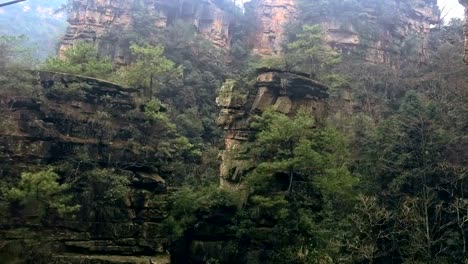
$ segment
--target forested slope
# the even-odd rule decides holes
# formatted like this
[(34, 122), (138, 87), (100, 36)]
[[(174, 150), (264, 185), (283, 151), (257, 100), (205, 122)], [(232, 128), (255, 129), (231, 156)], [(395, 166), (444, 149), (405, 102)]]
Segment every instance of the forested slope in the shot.
[(2, 127), (0, 211), (2, 218), (0, 256), (25, 263), (144, 263), (269, 263), (467, 263), (467, 244), (468, 102), (467, 67), (463, 62), (464, 48), (463, 21), (454, 19), (445, 25), (437, 24), (439, 11), (434, 0), (408, 0), (377, 2), (369, 0), (327, 1), (253, 0), (243, 13), (226, 0), (129, 1), (81, 0), (72, 12), (75, 18), (59, 55), (49, 57), (38, 72), (26, 70), (30, 66), (18, 51), (22, 39), (3, 37), (0, 43), (0, 99), (4, 123)]

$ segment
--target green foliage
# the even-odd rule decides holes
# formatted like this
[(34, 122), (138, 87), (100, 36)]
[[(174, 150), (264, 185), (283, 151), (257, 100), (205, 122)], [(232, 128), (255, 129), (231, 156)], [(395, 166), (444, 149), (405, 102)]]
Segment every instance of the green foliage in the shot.
[(270, 56), (259, 59), (254, 59), (250, 61), (250, 67), (257, 69), (265, 68), (270, 69), (287, 69), (286, 66), (287, 64), (289, 67), (289, 62), (286, 56), (278, 55), (274, 56)]
[(33, 96), (39, 98), (42, 93), (41, 88), (37, 82), (36, 76), (31, 72), (15, 68), (10, 68), (10, 67), (0, 72), (0, 94), (13, 96), (16, 95), (23, 95)]
[(51, 87), (46, 90), (46, 95), (51, 96), (53, 96), (57, 98), (68, 100), (75, 99), (85, 99), (87, 91), (91, 88), (89, 84), (83, 82), (81, 83), (72, 83), (66, 84), (59, 82), (55, 82)]
[(341, 58), (340, 54), (328, 46), (325, 40), (325, 33), (321, 25), (304, 25), (301, 28), (290, 33), (290, 41), (286, 43), (283, 48), (283, 54), (274, 56), (267, 57), (252, 61), (250, 66), (254, 68), (265, 68), (282, 69), (288, 71), (294, 71), (307, 73), (309, 77), (323, 82), (333, 88), (339, 87), (345, 83), (345, 78), (342, 76), (333, 72), (333, 67), (340, 62)]
[(192, 139), (200, 139), (203, 134), (205, 128), (204, 127), (202, 118), (196, 108), (190, 108), (183, 113), (177, 116), (175, 120), (176, 124), (177, 124), (178, 130), (181, 134), (186, 136)]
[[(432, 31), (428, 49), (423, 55), (420, 35), (407, 36), (402, 43), (384, 43), (384, 47), (401, 59), (398, 65), (377, 65), (364, 62), (362, 54), (338, 55), (325, 44), (323, 29), (317, 24), (335, 17), (348, 29), (358, 31), (363, 49), (383, 33), (394, 30), (400, 16), (395, 1), (353, 0), (304, 1), (299, 1), (300, 19), (288, 30), (289, 42), (284, 44), (285, 55), (254, 61), (253, 67), (281, 68), (292, 71), (304, 71), (335, 89), (338, 96), (349, 93), (350, 97), (336, 98), (347, 102), (329, 101), (338, 129), (317, 122), (303, 111), (292, 117), (269, 111), (255, 118), (252, 128), (258, 131), (253, 142), (238, 152), (245, 165), (245, 189), (250, 195), (241, 209), (238, 195), (209, 185), (218, 180), (217, 141), (221, 136), (213, 121), (218, 112), (214, 98), (225, 79), (248, 74), (249, 50), (238, 35), (227, 52), (213, 46), (190, 25), (179, 21), (163, 29), (154, 27), (157, 18), (150, 16), (143, 1), (136, 1), (130, 33), (124, 34), (118, 29), (111, 30), (110, 37), (133, 53), (132, 63), (114, 73), (109, 60), (100, 58), (91, 44), (79, 44), (65, 53), (63, 59), (54, 58), (47, 61), (46, 68), (78, 74), (113, 79), (123, 84), (143, 89), (148, 101), (140, 114), (141, 126), (165, 139), (132, 149), (141, 152), (150, 147), (159, 151), (153, 165), (162, 171), (174, 173), (171, 181), (187, 185), (173, 193), (169, 215), (163, 225), (174, 240), (206, 231), (206, 226), (226, 227), (229, 240), (235, 232), (235, 254), (252, 256), (241, 250), (259, 251), (259, 263), (464, 263), (468, 255), (466, 243), (467, 220), (466, 163), (467, 130), (466, 69), (462, 62), (463, 40), (462, 20), (454, 20), (447, 26)], [(80, 152), (75, 165), (65, 169), (76, 193), (75, 199), (81, 204), (82, 219), (99, 222), (127, 220), (131, 174), (117, 169), (99, 169), (92, 155), (77, 148)], [(0, 210), (5, 211), (18, 203), (25, 207), (36, 205), (63, 213), (77, 209), (70, 204), (69, 185), (62, 183), (53, 171), (24, 174), (16, 187), (4, 189)], [(0, 42), (0, 84), (3, 94), (23, 95), (31, 91), (39, 96), (30, 73), (15, 70), (24, 63), (16, 63), (23, 50), (16, 45), (22, 39), (1, 37)], [(68, 86), (56, 85), (46, 92), (63, 99), (82, 97), (88, 86), (77, 84)], [(369, 24), (369, 12), (362, 12), (366, 7), (379, 15)], [(247, 100), (244, 89), (234, 95), (236, 100)], [(146, 134), (136, 129), (131, 138), (144, 139)], [(95, 117), (105, 122), (110, 115), (101, 111)], [(397, 1), (402, 6), (415, 6), (416, 1)], [(205, 258), (209, 263), (224, 263), (214, 258)], [(244, 25), (230, 25), (243, 31), (248, 32)], [(226, 225), (215, 222), (221, 216)], [(246, 82), (245, 90), (254, 85)]]
[(4, 195), (10, 203), (18, 202), (22, 207), (35, 208), (37, 214), (41, 217), (48, 217), (52, 212), (56, 212), (61, 216), (75, 212), (80, 208), (80, 206), (71, 204), (72, 195), (66, 194), (70, 187), (68, 184), (62, 184), (59, 182), (60, 178), (52, 169), (49, 169), (36, 172), (26, 172), (21, 174), (21, 178), (15, 187), (4, 191)]
[(315, 77), (319, 79), (324, 78), (324, 75), (329, 71), (331, 66), (338, 63), (340, 60), (340, 55), (325, 43), (325, 33), (320, 25), (307, 25), (303, 27), (301, 32), (297, 34), (296, 38), (294, 41), (287, 44), (286, 56), (292, 60), (292, 69), (300, 69), (308, 73), (311, 77)]
[(81, 188), (77, 198), (82, 206), (81, 214), (84, 219), (95, 221), (114, 221), (111, 219), (121, 219), (125, 217), (125, 203), (130, 191), (130, 176), (126, 172), (113, 169), (101, 169), (98, 168), (84, 173), (76, 180), (75, 184)]
[[(425, 177), (424, 175), (431, 170), (428, 164), (433, 164), (440, 159), (443, 152), (443, 147), (450, 143), (450, 134), (444, 133), (436, 127), (438, 116), (437, 109), (431, 104), (424, 103), (418, 95), (410, 91), (401, 104), (398, 114), (384, 122), (381, 125), (377, 130), (376, 139), (377, 146), (372, 150), (374, 153), (368, 155), (373, 158), (371, 167), (375, 170), (373, 175), (387, 175), (391, 178), (383, 177), (378, 181), (385, 186), (387, 183), (391, 188), (401, 189), (412, 178)], [(379, 152), (378, 156), (375, 152)]]
[[(447, 261), (453, 263), (460, 261), (466, 249), (459, 243), (466, 238), (455, 226), (464, 230), (465, 226), (453, 215), (459, 213), (460, 200), (465, 194), (463, 188), (456, 187), (465, 185), (466, 166), (447, 156), (451, 145), (460, 139), (448, 128), (443, 126), (440, 117), (441, 111), (435, 104), (411, 90), (403, 99), (398, 110), (390, 117), (379, 124), (369, 143), (365, 148), (364, 161), (359, 167), (361, 173), (372, 188), (366, 191), (376, 194), (378, 199), (367, 199), (359, 211), (368, 207), (353, 223), (358, 226), (361, 233), (349, 246), (354, 245), (356, 256), (360, 256), (368, 261), (378, 258), (387, 258), (396, 254), (402, 254), (402, 258), (409, 262)], [(390, 242), (399, 244), (397, 250), (391, 247)], [(366, 226), (356, 224), (357, 222), (366, 223)]]
[[(311, 116), (302, 111), (292, 118), (278, 112), (267, 111), (251, 125), (258, 131), (255, 142), (247, 146), (246, 153), (255, 167), (246, 177), (246, 182), (251, 188), (252, 192), (241, 222), (248, 223), (240, 226), (238, 232), (241, 239), (259, 240), (264, 243), (273, 245), (265, 257), (269, 263), (284, 263), (284, 261), (295, 263), (331, 263), (331, 257), (334, 253), (333, 245), (334, 235), (331, 230), (335, 229), (347, 211), (342, 207), (351, 206), (356, 199), (355, 185), (358, 181), (347, 168), (349, 161), (346, 141), (343, 135), (329, 127), (318, 127)], [(267, 238), (253, 230), (245, 231), (254, 223), (268, 226), (272, 228)]]
[(3, 263), (14, 264), (24, 264), (29, 263), (46, 264), (50, 263), (52, 258), (53, 253), (53, 246), (43, 237), (41, 235), (29, 229), (25, 228), (23, 229), (15, 230), (17, 234), (22, 237), (33, 237), (35, 241), (29, 240), (23, 240), (21, 239), (11, 240), (2, 244), (0, 247), (0, 258)]
[(97, 49), (93, 43), (77, 42), (71, 47), (64, 51), (63, 55), (47, 59), (43, 67), (44, 70), (56, 72), (60, 72), (91, 77), (106, 79), (112, 74), (113, 70), (112, 62), (107, 58), (100, 58)]
[(171, 196), (170, 214), (164, 222), (165, 227), (168, 233), (174, 239), (180, 238), (187, 231), (194, 228), (196, 223), (201, 220), (198, 216), (208, 215), (213, 211), (218, 209), (222, 210), (224, 209), (235, 208), (240, 205), (240, 200), (237, 193), (224, 190), (216, 186), (209, 186), (196, 188), (190, 187), (183, 187)]
[[(227, 66), (225, 62), (228, 55), (224, 50), (215, 46), (202, 35), (197, 33), (193, 25), (180, 21), (174, 21), (164, 28), (154, 27), (155, 19), (141, 2), (135, 1), (136, 5), (133, 19), (132, 30), (126, 31), (115, 27), (109, 39), (117, 39), (122, 47), (138, 46), (147, 50), (152, 49), (152, 53), (140, 54), (148, 58), (149, 62), (154, 61), (156, 70), (166, 70), (170, 71), (153, 75), (153, 95), (170, 107), (170, 111), (166, 111), (167, 115), (177, 126), (178, 132), (189, 139), (191, 151), (184, 151), (190, 158), (182, 162), (177, 162), (176, 169), (177, 178), (185, 178), (190, 181), (203, 177), (204, 172), (217, 170), (216, 166), (203, 171), (195, 165), (202, 160), (201, 155), (204, 149), (210, 149), (211, 144), (216, 144), (221, 137), (221, 132), (215, 123), (216, 117), (218, 112), (215, 101), (217, 91), (226, 76), (237, 73), (239, 68), (243, 69), (236, 59), (232, 58), (232, 62), (236, 64), (236, 68)], [(134, 53), (135, 63), (128, 68), (135, 69), (135, 74), (129, 74), (126, 68), (119, 70), (115, 81), (129, 85), (128, 80), (137, 82), (131, 85), (151, 85), (151, 76), (142, 76), (135, 65), (139, 59)], [(172, 157), (177, 155), (168, 142), (162, 142), (158, 148), (165, 153), (170, 153)], [(173, 65), (173, 68), (160, 68), (159, 65)], [(148, 73), (148, 67), (141, 65), (144, 71)], [(158, 59), (168, 59), (159, 63)], [(138, 87), (150, 92), (145, 87)], [(194, 6), (201, 3), (193, 2)], [(242, 48), (240, 43), (238, 49)], [(210, 179), (215, 177), (209, 175)]]
[[(315, 129), (313, 118), (304, 112), (299, 112), (295, 118), (291, 119), (287, 116), (273, 111), (267, 111), (252, 126), (259, 131), (255, 142), (249, 150), (257, 167), (248, 180), (255, 186), (263, 184), (271, 184), (273, 176), (283, 173), (289, 183), (288, 192), (292, 191), (293, 178), (298, 177), (301, 181), (310, 182), (323, 191), (335, 195), (341, 192), (346, 193), (351, 190), (355, 180), (346, 169), (347, 157), (345, 138), (332, 128)], [(350, 188), (344, 191), (339, 188)]]
[(146, 97), (150, 99), (160, 88), (165, 83), (181, 77), (182, 73), (182, 66), (176, 66), (175, 63), (168, 59), (164, 55), (164, 47), (160, 46), (144, 45), (131, 44), (130, 49), (132, 54), (137, 60), (129, 66), (121, 68), (117, 73), (115, 79), (118, 82), (131, 87), (137, 87), (143, 89)]
[(146, 117), (152, 122), (158, 122), (162, 124), (166, 129), (175, 133), (176, 127), (169, 119), (166, 113), (165, 114), (166, 109), (159, 100), (155, 99), (150, 100), (145, 106), (144, 111)]

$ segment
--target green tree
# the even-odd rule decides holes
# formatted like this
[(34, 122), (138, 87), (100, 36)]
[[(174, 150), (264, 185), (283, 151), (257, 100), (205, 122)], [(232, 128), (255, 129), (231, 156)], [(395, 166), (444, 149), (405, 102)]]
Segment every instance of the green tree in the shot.
[(100, 169), (96, 169), (85, 172), (76, 180), (75, 185), (82, 187), (79, 192), (78, 199), (82, 205), (82, 213), (84, 219), (101, 222), (110, 221), (113, 219), (125, 219), (126, 215), (125, 214), (126, 210), (125, 201), (130, 192), (130, 179), (128, 173), (127, 173), (113, 169)]
[(287, 68), (298, 69), (304, 71), (309, 74), (311, 78), (326, 79), (326, 76), (333, 65), (337, 64), (340, 60), (340, 55), (325, 43), (325, 33), (320, 25), (305, 25), (300, 33), (298, 33), (295, 40), (287, 44), (287, 50), (285, 56), (290, 57), (291, 65)]
[[(282, 263), (286, 262), (299, 263), (307, 263), (324, 259), (331, 261), (330, 257), (334, 254), (332, 243), (334, 239), (333, 228), (337, 229), (341, 217), (345, 215), (345, 210), (338, 210), (346, 204), (351, 207), (356, 197), (354, 188), (358, 179), (348, 171), (348, 155), (345, 138), (335, 130), (329, 127), (318, 128), (312, 117), (304, 112), (299, 112), (294, 118), (272, 111), (266, 111), (252, 126), (259, 131), (256, 136), (256, 141), (247, 147), (246, 156), (250, 158), (254, 169), (247, 175), (245, 181), (253, 189), (246, 209), (250, 220), (273, 228), (268, 240), (261, 243), (270, 243), (274, 246), (268, 258), (271, 263)], [(246, 231), (243, 235), (255, 240), (256, 235)]]
[(170, 212), (168, 218), (163, 222), (169, 235), (174, 239), (180, 238), (187, 231), (195, 227), (196, 223), (203, 221), (198, 216), (208, 215), (216, 209), (237, 208), (240, 204), (239, 194), (225, 190), (213, 185), (208, 186), (197, 186), (183, 187), (171, 195), (170, 204)]
[(441, 122), (440, 109), (434, 104), (415, 92), (408, 92), (401, 104), (397, 113), (380, 124), (374, 136), (373, 142), (368, 144), (361, 172), (366, 180), (373, 183), (367, 186), (376, 186), (369, 191), (378, 194), (379, 203), (390, 211), (392, 217), (389, 224), (381, 227), (380, 234), (394, 234), (387, 243), (398, 243), (398, 247), (391, 250), (382, 244), (377, 245), (375, 255), (388, 256), (401, 255), (403, 259), (410, 262), (439, 263), (446, 261), (450, 263), (461, 261), (466, 253), (466, 245), (460, 241), (465, 241), (465, 224), (463, 220), (464, 216), (460, 216), (460, 205), (464, 203), (466, 192), (462, 186), (466, 185), (465, 178), (467, 168), (465, 164), (456, 161), (450, 154), (450, 146), (459, 140), (451, 130), (443, 127)]
[(42, 218), (48, 217), (51, 213), (56, 212), (62, 216), (66, 214), (76, 212), (80, 206), (71, 204), (72, 196), (66, 192), (71, 188), (68, 184), (62, 184), (59, 182), (60, 178), (52, 169), (49, 169), (36, 172), (26, 172), (21, 174), (21, 178), (16, 186), (8, 190), (6, 190), (4, 194), (10, 202), (17, 202), (24, 207), (33, 208), (38, 215)]
[(134, 44), (130, 46), (131, 53), (136, 57), (136, 61), (130, 65), (122, 68), (117, 72), (116, 79), (119, 82), (126, 85), (143, 89), (145, 97), (149, 100), (151, 99), (153, 95), (165, 83), (176, 78), (180, 78), (182, 74), (182, 67), (177, 65), (173, 62), (164, 56), (164, 46), (140, 45)]
[(104, 58), (100, 57), (97, 49), (93, 43), (77, 42), (71, 47), (64, 51), (62, 55), (47, 59), (43, 67), (44, 70), (58, 72), (62, 72), (72, 74), (108, 79), (111, 75), (113, 71), (113, 66), (111, 60), (108, 58)]
[[(264, 177), (271, 177), (279, 173), (284, 173), (287, 178), (287, 192), (292, 193), (292, 183), (297, 176), (299, 180), (311, 181), (322, 190), (327, 190), (331, 192), (340, 191), (339, 189), (333, 190), (333, 185), (338, 184), (335, 180), (343, 180), (340, 188), (348, 188), (352, 187), (354, 179), (347, 171), (346, 167), (348, 154), (344, 137), (335, 130), (329, 127), (314, 130), (315, 123), (313, 118), (304, 112), (300, 112), (297, 116), (291, 119), (286, 115), (271, 111), (267, 111), (252, 126), (259, 131), (256, 137), (255, 143), (251, 146), (249, 151), (253, 154), (254, 162), (257, 167), (249, 180), (261, 183), (270, 183)], [(347, 185), (343, 182), (347, 180), (351, 180)], [(321, 177), (314, 177), (314, 175), (321, 175)]]

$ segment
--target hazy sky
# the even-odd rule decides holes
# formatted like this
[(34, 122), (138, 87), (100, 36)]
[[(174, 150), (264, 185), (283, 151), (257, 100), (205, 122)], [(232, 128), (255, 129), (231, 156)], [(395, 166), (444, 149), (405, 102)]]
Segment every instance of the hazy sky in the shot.
[(442, 11), (442, 15), (447, 15), (445, 19), (446, 21), (450, 20), (450, 18), (456, 17), (463, 18), (464, 14), (464, 7), (459, 4), (458, 0), (438, 0), (438, 4), (441, 10), (445, 7), (446, 8)]
[[(443, 12), (443, 16), (447, 14), (446, 19), (446, 20), (450, 20), (450, 18), (455, 17), (463, 18), (464, 14), (464, 9), (462, 8), (464, 7), (459, 4), (458, 0), (438, 0), (438, 4), (440, 8), (446, 7)], [(240, 5), (245, 2), (247, 2), (250, 0), (234, 0)], [(386, 0), (381, 0), (384, 1)]]
[[(438, 4), (441, 9), (444, 7), (446, 8), (443, 11), (443, 15), (447, 15), (446, 17), (446, 21), (450, 20), (450, 18), (455, 17), (463, 18), (464, 12), (464, 11), (463, 7), (459, 4), (458, 0), (438, 0)], [(240, 5), (245, 2), (247, 2), (250, 0), (234, 0)], [(22, 3), (20, 4), (24, 6), (24, 8), (28, 8), (28, 5), (26, 1), (26, 3)], [(4, 10), (0, 9), (0, 14), (3, 13)], [(2, 0), (0, 0), (0, 2), (5, 2)], [(28, 10), (24, 10), (22, 11), (26, 11)]]

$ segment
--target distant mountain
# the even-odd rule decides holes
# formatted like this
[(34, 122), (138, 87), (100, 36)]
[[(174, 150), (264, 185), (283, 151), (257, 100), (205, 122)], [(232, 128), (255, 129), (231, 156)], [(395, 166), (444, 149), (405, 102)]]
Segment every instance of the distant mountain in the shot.
[[(67, 0), (28, 0), (28, 1), (0, 8), (0, 35), (26, 35), (29, 40), (29, 44), (33, 49), (35, 58), (43, 59), (49, 55), (55, 53), (58, 40), (62, 37), (65, 32), (67, 24), (65, 12), (56, 12)], [(0, 0), (0, 3), (6, 2), (8, 0)]]

